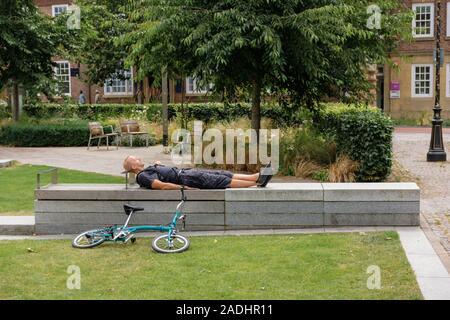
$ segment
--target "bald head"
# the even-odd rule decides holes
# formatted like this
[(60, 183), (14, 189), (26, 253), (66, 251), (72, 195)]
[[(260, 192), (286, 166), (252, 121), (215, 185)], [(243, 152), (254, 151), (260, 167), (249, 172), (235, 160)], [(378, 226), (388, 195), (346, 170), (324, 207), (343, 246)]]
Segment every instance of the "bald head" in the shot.
[(130, 155), (126, 157), (123, 163), (123, 167), (125, 171), (127, 171), (137, 173), (143, 170), (144, 169), (144, 165), (143, 161), (139, 158)]

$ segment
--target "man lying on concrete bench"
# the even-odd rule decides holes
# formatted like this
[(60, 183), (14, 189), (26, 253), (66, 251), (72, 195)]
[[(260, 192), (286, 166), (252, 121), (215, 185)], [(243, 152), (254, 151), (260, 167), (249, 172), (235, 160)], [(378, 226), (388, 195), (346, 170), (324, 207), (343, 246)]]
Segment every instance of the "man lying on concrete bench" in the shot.
[[(211, 170), (192, 168), (179, 168), (163, 165), (158, 161), (153, 165), (146, 168), (143, 161), (139, 158), (132, 156), (128, 156), (123, 163), (124, 172), (132, 172), (136, 174), (136, 182), (142, 187), (150, 189), (163, 190), (179, 190), (182, 184), (189, 189), (214, 189), (237, 188), (244, 188), (257, 186), (260, 187), (265, 187), (272, 177), (272, 174), (263, 174), (259, 173), (253, 174), (235, 174), (229, 171), (221, 170)], [(270, 163), (266, 168), (267, 170), (270, 166)]]

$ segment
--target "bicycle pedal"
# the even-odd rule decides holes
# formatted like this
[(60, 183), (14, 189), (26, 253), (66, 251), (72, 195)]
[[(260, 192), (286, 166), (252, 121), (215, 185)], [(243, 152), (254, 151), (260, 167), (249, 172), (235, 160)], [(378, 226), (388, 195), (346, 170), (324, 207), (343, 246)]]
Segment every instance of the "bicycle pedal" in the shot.
[[(124, 243), (126, 243), (130, 240), (131, 240), (133, 244), (134, 242), (135, 241), (134, 234), (131, 234), (129, 235), (125, 238)], [(134, 238), (134, 241), (133, 240)]]

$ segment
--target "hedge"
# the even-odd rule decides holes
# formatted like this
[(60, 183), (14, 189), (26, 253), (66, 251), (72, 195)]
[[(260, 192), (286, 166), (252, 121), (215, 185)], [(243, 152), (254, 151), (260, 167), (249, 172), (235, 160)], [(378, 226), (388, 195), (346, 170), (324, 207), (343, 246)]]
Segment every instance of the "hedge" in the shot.
[(338, 153), (344, 153), (350, 156), (353, 160), (358, 161), (360, 166), (357, 176), (357, 181), (362, 181), (375, 182), (384, 181), (391, 172), (392, 160), (392, 153), (393, 123), (391, 119), (384, 114), (377, 108), (364, 106), (339, 104), (331, 104), (323, 105), (319, 112), (315, 122), (319, 130), (333, 138), (336, 143)]
[[(87, 146), (89, 137), (89, 131), (87, 122), (78, 121), (80, 122), (70, 122), (58, 124), (14, 123), (7, 124), (0, 128), (0, 145), (6, 145), (20, 147), (64, 147)], [(133, 147), (145, 146), (145, 139), (138, 137), (133, 137)], [(104, 133), (111, 133), (111, 128), (104, 122)], [(121, 146), (128, 146), (130, 140), (126, 139), (122, 139)], [(154, 145), (156, 142), (154, 137), (149, 137), (149, 145)], [(91, 144), (95, 146), (99, 142), (96, 138)], [(102, 146), (106, 144), (106, 140), (104, 137), (101, 141)], [(110, 145), (115, 144), (114, 140), (110, 139)]]
[(7, 104), (0, 103), (0, 119), (7, 119), (12, 117), (11, 111)]
[[(106, 104), (90, 105), (37, 103), (39, 104), (24, 105), (24, 112), (29, 117), (39, 119), (62, 118), (77, 118), (85, 120), (90, 120), (103, 121), (112, 118), (129, 118), (160, 122), (162, 114), (162, 104)], [(168, 111), (170, 121), (176, 118), (188, 120), (200, 120), (206, 123), (214, 121), (230, 121), (244, 117), (250, 117), (251, 113), (251, 105), (248, 103), (236, 103), (232, 104), (216, 103), (192, 103), (186, 104), (182, 107), (181, 104), (169, 104)], [(283, 107), (276, 104), (264, 104), (261, 109), (261, 116), (273, 119), (276, 127), (299, 124), (304, 120), (300, 112), (293, 112)]]
[[(76, 123), (56, 124), (15, 123), (4, 125), (0, 130), (0, 144), (21, 147), (39, 147), (62, 146), (67, 147), (72, 146), (87, 146), (89, 135), (89, 131), (87, 123), (81, 122)], [(109, 133), (112, 130), (108, 127), (105, 127), (105, 133)], [(106, 143), (104, 138), (102, 144)], [(94, 140), (96, 144), (98, 140)]]

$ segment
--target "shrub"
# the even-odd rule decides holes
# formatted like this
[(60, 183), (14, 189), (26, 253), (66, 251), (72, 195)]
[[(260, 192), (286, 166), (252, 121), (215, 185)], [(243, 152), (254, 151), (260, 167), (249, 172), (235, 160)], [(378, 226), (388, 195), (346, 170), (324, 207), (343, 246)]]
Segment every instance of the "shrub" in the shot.
[(322, 106), (316, 117), (315, 122), (317, 128), (335, 141), (338, 154), (347, 154), (353, 160), (359, 163), (359, 167), (356, 177), (356, 181), (384, 181), (391, 171), (392, 161), (392, 148), (393, 122), (377, 108), (364, 106), (339, 104), (329, 104)]
[[(67, 104), (40, 103), (24, 105), (24, 111), (27, 117), (39, 119), (64, 118), (74, 118), (86, 120), (104, 121), (113, 118), (132, 118), (138, 120), (146, 120), (152, 122), (160, 122), (162, 115), (162, 104), (105, 104), (89, 105)], [(251, 112), (251, 105), (248, 103), (236, 103), (232, 104), (216, 103), (189, 103), (182, 106), (179, 104), (168, 104), (168, 116), (170, 120), (178, 119), (185, 123), (194, 120), (200, 120), (206, 123), (223, 121), (228, 122), (241, 118), (250, 118)], [(271, 118), (276, 127), (285, 127), (289, 125), (299, 125), (308, 115), (303, 111), (297, 111), (287, 106), (281, 106), (277, 104), (263, 104), (261, 111), (262, 117)]]
[(12, 117), (12, 115), (10, 109), (6, 103), (3, 103), (0, 99), (0, 119), (7, 119)]
[(59, 124), (40, 124), (42, 125), (18, 123), (20, 124), (9, 124), (2, 127), (0, 133), (0, 144), (9, 145), (20, 147), (36, 147), (59, 146), (86, 146), (89, 136), (89, 130), (87, 129), (87, 125), (77, 124), (57, 125)]
[(346, 155), (340, 155), (332, 165), (331, 163), (328, 173), (328, 180), (331, 182), (354, 182), (356, 179), (356, 173), (358, 169), (358, 163), (352, 160)]
[[(153, 117), (158, 117), (157, 111), (157, 107), (151, 105), (127, 104), (107, 104), (89, 105), (67, 104), (37, 103), (38, 104), (26, 105), (24, 107), (24, 111), (27, 116), (39, 119), (62, 118), (77, 118), (85, 120), (93, 120), (100, 121), (112, 118), (120, 118), (149, 119)], [(148, 114), (150, 111), (151, 115)]]
[(336, 149), (333, 141), (327, 139), (317, 131), (310, 127), (303, 127), (301, 128), (290, 128), (282, 131), (280, 139), (280, 171), (286, 175), (300, 175), (299, 173), (303, 168), (298, 165), (305, 161), (314, 163), (319, 166), (327, 166), (335, 161), (336, 155)]

